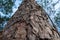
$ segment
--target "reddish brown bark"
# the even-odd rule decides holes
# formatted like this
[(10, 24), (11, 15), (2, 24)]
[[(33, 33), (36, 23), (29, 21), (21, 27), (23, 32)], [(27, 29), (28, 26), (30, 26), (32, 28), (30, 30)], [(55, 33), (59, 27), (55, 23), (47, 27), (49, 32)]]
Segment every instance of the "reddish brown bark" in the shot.
[(48, 15), (46, 13), (41, 6), (40, 6), (33, 0), (24, 0), (21, 5), (20, 5), (18, 9), (12, 17), (8, 22), (3, 32), (3, 40), (60, 40), (60, 37), (58, 32), (55, 27), (50, 24), (48, 19), (49, 19)]

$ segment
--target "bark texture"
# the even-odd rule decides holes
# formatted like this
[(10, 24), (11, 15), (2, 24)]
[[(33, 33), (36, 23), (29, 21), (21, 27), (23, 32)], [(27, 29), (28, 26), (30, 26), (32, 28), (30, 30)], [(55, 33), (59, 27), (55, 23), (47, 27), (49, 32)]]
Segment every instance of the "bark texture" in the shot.
[(21, 5), (20, 5), (18, 9), (12, 17), (8, 22), (4, 30), (3, 31), (3, 40), (60, 40), (60, 37), (58, 32), (56, 28), (50, 24), (48, 19), (50, 18), (48, 16), (41, 6), (38, 5), (35, 1), (36, 0), (24, 0)]
[(2, 40), (2, 32), (4, 31), (0, 31), (0, 40)]

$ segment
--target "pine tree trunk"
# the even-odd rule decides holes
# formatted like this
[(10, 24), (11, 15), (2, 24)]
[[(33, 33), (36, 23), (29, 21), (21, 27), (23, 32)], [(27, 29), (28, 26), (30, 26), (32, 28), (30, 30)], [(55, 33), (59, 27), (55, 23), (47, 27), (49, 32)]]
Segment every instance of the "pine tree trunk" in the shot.
[(48, 19), (49, 19), (48, 15), (47, 14), (43, 9), (43, 8), (36, 3), (35, 0), (24, 0), (21, 5), (20, 5), (18, 9), (12, 17), (8, 22), (4, 30), (3, 31), (3, 40), (60, 40), (59, 38), (60, 38), (59, 34), (56, 28), (50, 24)]

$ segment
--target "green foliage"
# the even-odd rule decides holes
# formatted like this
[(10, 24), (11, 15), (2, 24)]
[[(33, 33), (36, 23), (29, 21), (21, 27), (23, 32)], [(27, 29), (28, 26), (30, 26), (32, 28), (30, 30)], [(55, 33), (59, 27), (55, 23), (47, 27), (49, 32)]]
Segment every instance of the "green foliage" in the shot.
[(0, 0), (0, 11), (4, 13), (5, 14), (11, 13), (12, 11), (12, 6), (14, 5), (14, 1), (12, 0)]
[(55, 15), (55, 21), (60, 21), (60, 13), (58, 13), (56, 17)]
[[(0, 0), (0, 13), (4, 14), (5, 15), (9, 15), (7, 14), (12, 13), (12, 7), (14, 4), (15, 0)], [(0, 30), (2, 30), (5, 23), (5, 22), (9, 20), (9, 17), (4, 16), (0, 14)], [(2, 16), (3, 16), (3, 17), (2, 18)]]
[(10, 19), (6, 17), (2, 17), (4, 18), (0, 18), (0, 24), (4, 21), (8, 21)]
[(4, 18), (0, 18), (0, 25), (4, 20)]
[(60, 26), (60, 12), (56, 14), (58, 15), (54, 17), (55, 21), (55, 22), (59, 28)]

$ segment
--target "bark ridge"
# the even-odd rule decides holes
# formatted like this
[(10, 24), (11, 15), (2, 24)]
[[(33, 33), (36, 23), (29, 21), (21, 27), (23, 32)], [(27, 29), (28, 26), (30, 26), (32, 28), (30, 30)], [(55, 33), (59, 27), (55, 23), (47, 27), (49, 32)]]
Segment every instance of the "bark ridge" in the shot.
[(49, 20), (48, 16), (41, 6), (40, 6), (33, 0), (24, 0), (21, 5), (20, 5), (18, 9), (12, 17), (8, 22), (4, 30), (3, 31), (3, 40), (60, 40), (60, 37), (58, 32), (55, 27), (50, 24), (48, 18)]

